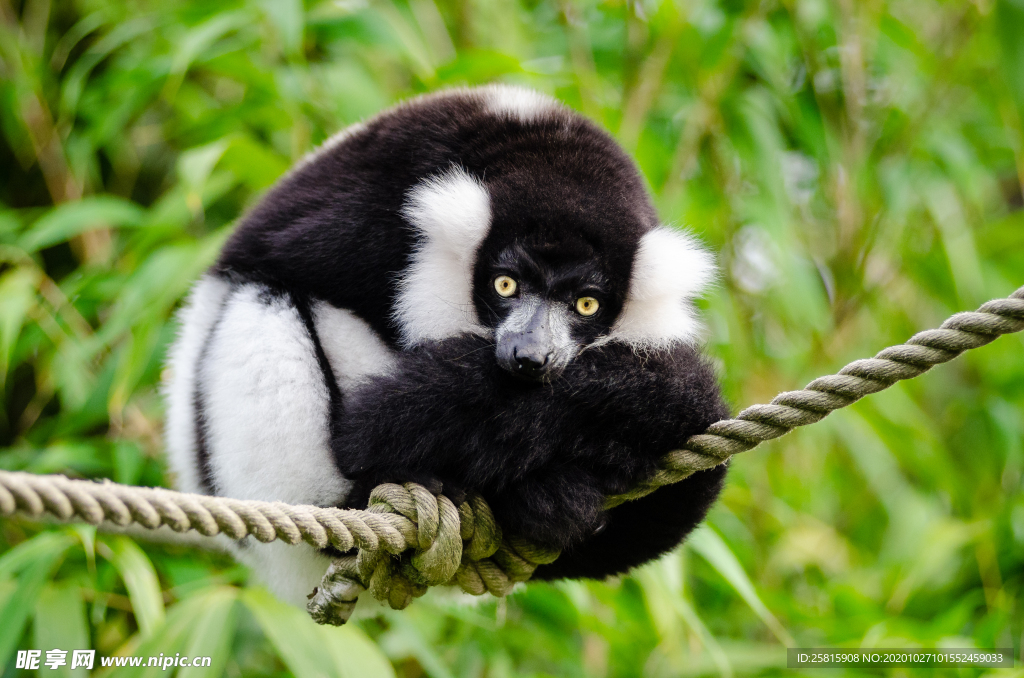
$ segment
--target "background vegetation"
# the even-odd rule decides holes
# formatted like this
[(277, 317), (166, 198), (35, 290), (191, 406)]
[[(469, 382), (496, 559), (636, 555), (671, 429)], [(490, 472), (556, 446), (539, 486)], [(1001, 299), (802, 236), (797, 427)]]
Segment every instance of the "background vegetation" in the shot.
[[(0, 468), (162, 485), (160, 375), (175, 308), (193, 280), (211, 262), (233, 223), (288, 166), (336, 130), (417, 92), (496, 80), (524, 83), (554, 94), (610, 129), (640, 162), (666, 221), (692, 226), (719, 252), (724, 275), (706, 305), (712, 353), (736, 408), (766, 399), (1024, 284), (1024, 5), (1018, 0), (780, 0), (744, 3), (739, 0), (231, 0), (0, 0)], [(0, 669), (14, 675), (14, 649), (94, 647), (101, 653), (212, 655), (215, 676), (621, 676), (740, 675), (784, 672), (786, 646), (1014, 646), (1020, 654), (1024, 629), (1024, 340), (1015, 335), (736, 460), (722, 501), (684, 549), (614, 582), (531, 585), (507, 600), (468, 607), (442, 599), (424, 599), (404, 613), (378, 612), (364, 601), (364, 619), (342, 630), (319, 629), (247, 582), (247, 572), (220, 555), (96, 534), (92, 529), (0, 522)]]

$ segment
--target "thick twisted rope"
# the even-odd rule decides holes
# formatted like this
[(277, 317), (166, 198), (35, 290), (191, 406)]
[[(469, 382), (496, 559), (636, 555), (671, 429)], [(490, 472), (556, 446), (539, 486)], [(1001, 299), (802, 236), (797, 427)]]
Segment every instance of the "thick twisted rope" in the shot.
[(752, 449), (761, 443), (784, 435), (794, 428), (818, 422), (833, 411), (848, 406), (867, 395), (887, 389), (899, 381), (917, 377), (935, 365), (952, 360), (965, 351), (985, 345), (1002, 335), (1024, 330), (1024, 286), (1006, 298), (986, 302), (977, 311), (959, 313), (949, 318), (937, 329), (920, 332), (903, 344), (884, 349), (873, 358), (854, 361), (835, 374), (817, 378), (801, 390), (781, 393), (768, 404), (752, 405), (733, 418), (715, 422), (704, 433), (690, 437), (681, 449), (666, 454), (659, 472), (629, 493), (608, 497), (606, 509), (645, 496), (661, 487), (681, 481), (695, 472), (716, 466), (735, 454)]
[[(192, 529), (205, 536), (226, 535), (235, 540), (251, 536), (264, 543), (279, 539), (293, 545), (303, 541), (320, 549), (329, 545), (342, 552), (356, 549), (357, 555), (335, 559), (310, 601), (308, 610), (319, 623), (345, 623), (363, 589), (399, 610), (434, 584), (455, 583), (471, 594), (505, 595), (515, 583), (527, 580), (539, 564), (552, 562), (559, 554), (519, 539), (503, 537), (485, 500), (474, 495), (457, 507), (447, 497), (434, 495), (421, 486), (385, 484), (374, 489), (367, 510), (348, 510), (187, 494), (158, 488), (144, 488), (23, 473), (0, 471), (0, 515), (52, 516), (62, 520), (82, 520), (96, 525), (106, 521), (122, 526), (135, 523), (154, 530), (163, 524), (180, 533)], [(750, 406), (733, 419), (719, 421), (664, 457), (661, 470), (634, 491), (607, 498), (608, 508), (638, 498), (790, 431), (821, 420), (833, 411), (957, 357), (962, 352), (985, 345), (1001, 335), (1024, 330), (1024, 286), (1007, 298), (988, 302), (976, 311), (952, 316), (940, 328), (919, 333), (903, 344), (885, 349), (873, 358), (855, 361), (835, 375), (820, 377), (801, 390), (779, 394), (770, 404)]]
[(456, 584), (471, 594), (505, 596), (516, 583), (528, 580), (538, 565), (555, 561), (559, 553), (514, 537), (504, 538), (486, 501), (474, 494), (457, 507), (444, 495), (435, 496), (420, 484), (382, 484), (373, 489), (367, 510), (327, 508), (183, 493), (165, 489), (127, 486), (105, 481), (72, 480), (62, 476), (0, 471), (0, 515), (22, 514), (34, 518), (49, 516), (66, 521), (78, 520), (97, 525), (107, 521), (122, 527), (134, 523), (153, 530), (165, 525), (178, 533), (193, 530), (207, 537), (222, 534), (236, 541), (250, 536), (263, 543), (281, 540), (291, 545), (305, 542), (319, 549), (331, 546), (343, 553), (355, 549), (359, 555), (337, 558), (307, 607), (319, 623), (343, 624), (351, 614), (358, 593), (368, 588), (374, 597), (400, 610), (433, 585)]

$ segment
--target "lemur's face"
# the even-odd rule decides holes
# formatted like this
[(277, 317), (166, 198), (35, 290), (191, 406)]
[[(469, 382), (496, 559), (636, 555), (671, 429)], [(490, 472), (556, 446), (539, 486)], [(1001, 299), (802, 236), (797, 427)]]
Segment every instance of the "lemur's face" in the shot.
[(495, 357), (500, 366), (517, 377), (540, 381), (557, 377), (582, 349), (608, 334), (621, 306), (624, 290), (616, 286), (596, 258), (587, 255), (587, 246), (539, 245), (519, 242), (502, 249), (493, 256), (479, 262), (476, 289), (477, 305), (486, 309), (481, 320), (493, 330), (495, 342)]
[(496, 363), (515, 376), (537, 381), (555, 379), (586, 347), (606, 341), (624, 342), (640, 350), (695, 340), (698, 326), (690, 301), (710, 280), (715, 269), (711, 258), (690, 235), (660, 226), (639, 180), (623, 158), (610, 158), (608, 148), (591, 149), (586, 153), (575, 147), (554, 153), (548, 140), (528, 153), (500, 152), (501, 162), (481, 163), (475, 174), (457, 164), (428, 176), (407, 192), (401, 213), (418, 237), (409, 265), (398, 279), (395, 318), (405, 346), (470, 333), (494, 337)]

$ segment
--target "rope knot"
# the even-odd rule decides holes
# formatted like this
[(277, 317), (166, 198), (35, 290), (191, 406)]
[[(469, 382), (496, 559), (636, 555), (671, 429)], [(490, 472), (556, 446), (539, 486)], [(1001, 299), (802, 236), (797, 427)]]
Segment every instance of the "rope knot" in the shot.
[(457, 507), (443, 494), (435, 495), (421, 485), (410, 483), (402, 485), (388, 483), (377, 486), (371, 493), (367, 513), (386, 521), (403, 539), (405, 548), (390, 549), (386, 542), (375, 548), (361, 547), (355, 555), (347, 555), (332, 562), (320, 585), (311, 595), (307, 608), (315, 622), (337, 625), (344, 624), (350, 617), (360, 594), (367, 590), (376, 600), (402, 610), (431, 586), (453, 584), (473, 595), (488, 593), (500, 597), (508, 594), (516, 583), (528, 580), (538, 565), (554, 561), (559, 553), (516, 538), (503, 540), (501, 530), (485, 500), (474, 493)]

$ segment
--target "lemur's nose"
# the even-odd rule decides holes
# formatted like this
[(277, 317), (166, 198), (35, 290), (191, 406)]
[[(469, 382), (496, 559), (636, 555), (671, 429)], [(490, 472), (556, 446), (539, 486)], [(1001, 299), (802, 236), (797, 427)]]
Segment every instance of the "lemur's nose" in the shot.
[(550, 358), (550, 353), (542, 354), (538, 351), (533, 351), (527, 350), (521, 352), (517, 347), (514, 351), (514, 356), (517, 366), (517, 370), (529, 376), (537, 376), (544, 372)]

